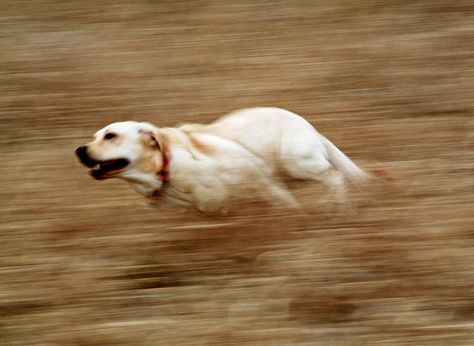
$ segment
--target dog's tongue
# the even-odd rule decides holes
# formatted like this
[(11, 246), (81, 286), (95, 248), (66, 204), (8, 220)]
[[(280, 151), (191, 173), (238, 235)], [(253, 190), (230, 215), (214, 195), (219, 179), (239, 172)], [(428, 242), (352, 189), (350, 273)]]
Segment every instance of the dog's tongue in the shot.
[(92, 171), (97, 171), (101, 169), (101, 168), (100, 164), (96, 164), (92, 169)]

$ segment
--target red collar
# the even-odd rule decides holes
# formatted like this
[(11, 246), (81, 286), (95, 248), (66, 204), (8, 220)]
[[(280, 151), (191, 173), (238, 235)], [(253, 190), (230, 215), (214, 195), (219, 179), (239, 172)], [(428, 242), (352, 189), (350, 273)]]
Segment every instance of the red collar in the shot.
[(169, 166), (170, 162), (166, 154), (164, 153), (162, 153), (162, 167), (160, 171), (158, 173), (159, 175), (163, 185), (168, 183), (170, 179), (170, 177)]

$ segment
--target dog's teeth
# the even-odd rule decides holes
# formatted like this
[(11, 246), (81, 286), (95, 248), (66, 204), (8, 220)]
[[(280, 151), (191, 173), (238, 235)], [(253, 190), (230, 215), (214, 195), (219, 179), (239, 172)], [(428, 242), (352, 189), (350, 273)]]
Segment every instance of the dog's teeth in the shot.
[(92, 169), (94, 171), (96, 171), (100, 169), (100, 164), (96, 164)]

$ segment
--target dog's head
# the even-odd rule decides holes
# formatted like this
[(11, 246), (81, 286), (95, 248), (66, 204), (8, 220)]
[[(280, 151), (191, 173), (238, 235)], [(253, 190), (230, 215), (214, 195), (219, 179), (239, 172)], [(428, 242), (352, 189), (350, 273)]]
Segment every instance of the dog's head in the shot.
[(157, 176), (163, 164), (163, 154), (164, 150), (161, 138), (156, 127), (148, 123), (129, 121), (111, 124), (96, 132), (93, 141), (85, 145), (79, 146), (76, 150), (76, 154), (81, 162), (90, 169), (90, 173), (95, 179), (100, 180), (117, 177), (132, 181), (139, 180), (139, 177), (147, 175)]

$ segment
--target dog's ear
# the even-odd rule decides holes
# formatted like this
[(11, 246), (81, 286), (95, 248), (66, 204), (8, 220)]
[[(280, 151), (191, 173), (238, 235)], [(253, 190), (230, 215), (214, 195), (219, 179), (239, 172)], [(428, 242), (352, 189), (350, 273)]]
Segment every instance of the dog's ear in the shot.
[(148, 129), (140, 129), (139, 131), (144, 141), (145, 145), (155, 150), (161, 150), (161, 148), (160, 139), (158, 134), (157, 131), (153, 131)]

